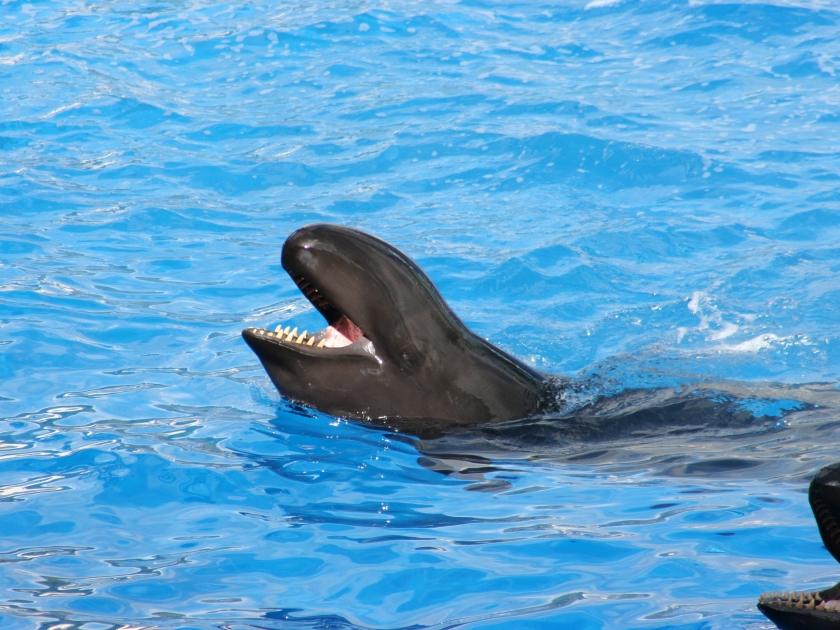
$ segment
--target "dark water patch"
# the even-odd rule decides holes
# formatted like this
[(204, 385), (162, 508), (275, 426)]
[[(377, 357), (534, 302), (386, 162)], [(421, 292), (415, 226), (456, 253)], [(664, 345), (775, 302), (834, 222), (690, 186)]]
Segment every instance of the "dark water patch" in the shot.
[(513, 486), (509, 481), (498, 479), (493, 479), (470, 485), (465, 487), (466, 491), (476, 492), (497, 493), (506, 491), (512, 488)]
[(528, 49), (514, 49), (503, 47), (497, 49), (496, 52), (501, 56), (508, 56), (519, 57), (531, 60), (549, 60), (562, 61), (568, 59), (588, 59), (601, 56), (601, 53), (585, 45), (573, 44), (570, 43), (559, 47), (549, 45), (535, 46)]
[(329, 66), (325, 72), (332, 76), (345, 77), (354, 76), (364, 72), (364, 69), (353, 65), (340, 63), (336, 63)]
[[(724, 34), (716, 27), (703, 27), (651, 39), (647, 43), (652, 46), (663, 47), (680, 46), (684, 46), (693, 48), (709, 46), (721, 43), (720, 35)], [(701, 82), (684, 89), (700, 89), (704, 91), (725, 85), (727, 81), (723, 79), (720, 83), (716, 82)], [(707, 87), (716, 83), (714, 87), (709, 88)], [(700, 85), (699, 88), (692, 87)]]
[(29, 242), (16, 240), (0, 239), (0, 255), (9, 256), (31, 254), (43, 250), (40, 246)]
[(794, 214), (783, 220), (774, 232), (776, 238), (799, 241), (812, 240), (824, 234), (826, 230), (834, 228), (840, 224), (840, 213), (819, 209), (815, 209)]
[(21, 138), (0, 136), (0, 151), (12, 151), (31, 145), (31, 141), (25, 138)]
[[(369, 630), (364, 626), (359, 626), (338, 615), (307, 615), (305, 610), (298, 608), (287, 608), (265, 613), (264, 620), (254, 621), (243, 620), (248, 626), (281, 630), (291, 629), (318, 630)], [(393, 630), (422, 630), (428, 626), (417, 624)]]
[(606, 456), (610, 455), (610, 450), (600, 449), (602, 450), (597, 450), (579, 454), (567, 458), (568, 461), (577, 462), (575, 461), (598, 460), (603, 460)]
[(16, 215), (36, 214), (54, 212), (66, 212), (72, 210), (77, 210), (86, 207), (82, 204), (63, 200), (55, 200), (26, 196), (15, 200), (0, 203), (0, 212)]
[(712, 91), (727, 86), (733, 82), (725, 78), (720, 80), (706, 81), (692, 84), (681, 89), (684, 91)]
[(717, 478), (728, 476), (739, 476), (745, 471), (764, 466), (765, 462), (753, 461), (746, 459), (729, 458), (725, 459), (712, 459), (678, 466), (665, 470), (664, 474), (680, 477), (685, 477), (704, 476)]
[(787, 76), (792, 78), (809, 77), (822, 75), (828, 78), (832, 76), (828, 73), (823, 71), (815, 57), (811, 52), (805, 52), (795, 59), (784, 64), (780, 64), (772, 67), (772, 71), (777, 74)]
[(514, 523), (532, 520), (535, 517), (523, 517), (505, 518), (501, 520), (475, 517), (456, 517), (444, 514), (421, 511), (421, 505), (416, 508), (391, 502), (387, 511), (382, 511), (382, 503), (350, 504), (331, 503), (314, 506), (308, 510), (299, 508), (285, 507), (287, 522), (294, 526), (304, 526), (319, 523), (328, 523), (345, 526), (356, 526), (370, 528), (409, 529), (417, 528), (424, 529), (435, 529), (468, 525), (480, 523)]
[(25, 536), (34, 539), (49, 535), (64, 534), (71, 532), (75, 527), (75, 523), (70, 521), (47, 519), (36, 511), (28, 509), (7, 512), (0, 524), (0, 535), (11, 537), (16, 536)]

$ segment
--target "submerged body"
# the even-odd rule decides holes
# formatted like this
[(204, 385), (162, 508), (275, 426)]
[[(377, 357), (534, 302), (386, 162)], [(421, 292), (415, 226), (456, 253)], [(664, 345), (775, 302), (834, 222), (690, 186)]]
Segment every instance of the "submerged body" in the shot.
[(550, 415), (556, 418), (563, 439), (585, 434), (590, 442), (618, 433), (636, 435), (658, 431), (674, 420), (682, 431), (703, 427), (748, 424), (760, 419), (740, 406), (737, 398), (753, 399), (757, 394), (755, 387), (726, 394), (733, 384), (706, 384), (702, 387), (629, 391), (577, 406), (568, 404), (567, 394), (576, 399), (573, 382), (541, 373), (471, 332), (451, 310), (433, 284), (417, 264), (391, 244), (364, 232), (340, 225), (312, 224), (293, 232), (283, 245), (281, 260), (284, 269), (326, 321), (327, 327), (311, 335), (288, 327), (274, 331), (248, 327), (241, 335), (259, 358), (276, 388), (287, 399), (338, 417), (383, 424), (424, 437), (438, 436), (448, 428), (482, 425), (500, 426), (510, 421)]
[[(840, 630), (840, 583), (832, 587), (818, 592), (775, 592), (762, 594), (757, 607), (782, 630)], [(820, 470), (812, 481), (809, 488), (809, 501), (815, 517), (823, 543), (834, 558), (840, 562), (840, 463), (835, 463)]]
[(471, 332), (449, 308), (429, 278), (410, 258), (388, 243), (369, 234), (344, 226), (316, 224), (299, 229), (287, 238), (282, 250), (282, 265), (317, 310), (325, 317), (328, 326), (312, 336), (289, 329), (273, 331), (251, 327), (242, 332), (245, 340), (259, 358), (279, 392), (288, 399), (337, 416), (417, 431), (510, 420), (536, 414), (551, 404), (555, 382)]

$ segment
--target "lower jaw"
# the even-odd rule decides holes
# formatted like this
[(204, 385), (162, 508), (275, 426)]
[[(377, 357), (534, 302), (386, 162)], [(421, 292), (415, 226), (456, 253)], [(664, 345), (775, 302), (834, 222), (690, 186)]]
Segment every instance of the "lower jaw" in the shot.
[(820, 591), (808, 592), (791, 591), (764, 593), (759, 599), (759, 605), (772, 608), (779, 611), (802, 612), (813, 611), (835, 615), (840, 629), (840, 583), (834, 587)]
[(840, 614), (813, 609), (780, 607), (766, 602), (759, 602), (758, 606), (759, 610), (781, 630), (837, 630), (840, 626)]

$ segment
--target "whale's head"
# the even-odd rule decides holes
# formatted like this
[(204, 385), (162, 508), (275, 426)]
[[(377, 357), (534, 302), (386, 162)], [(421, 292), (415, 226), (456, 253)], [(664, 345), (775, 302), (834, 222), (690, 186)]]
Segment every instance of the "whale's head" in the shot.
[(408, 256), (379, 238), (352, 228), (327, 224), (312, 224), (296, 231), (287, 238), (282, 251), (282, 265), (303, 294), (326, 320), (326, 327), (312, 335), (289, 326), (281, 330), (246, 328), (242, 336), (261, 361), (277, 389), (285, 398), (337, 416), (411, 429), (418, 421), (425, 428), (507, 420), (524, 417), (538, 409), (542, 375), (471, 332), (449, 308), (429, 278)]
[[(823, 590), (809, 592), (781, 591), (762, 594), (758, 606), (762, 613), (783, 630), (827, 630), (840, 628), (840, 583), (834, 586)], [(836, 560), (840, 563), (840, 462), (825, 467), (818, 472), (812, 481), (809, 490), (809, 501), (817, 523), (822, 540), (826, 548)]]

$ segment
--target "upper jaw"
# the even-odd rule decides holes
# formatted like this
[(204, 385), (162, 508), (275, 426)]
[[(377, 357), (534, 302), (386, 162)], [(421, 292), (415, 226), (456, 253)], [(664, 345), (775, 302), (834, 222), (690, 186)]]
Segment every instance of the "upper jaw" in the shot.
[(301, 292), (326, 320), (326, 327), (310, 335), (307, 330), (299, 331), (299, 326), (279, 324), (275, 329), (251, 327), (242, 333), (253, 349), (252, 341), (272, 349), (285, 348), (319, 356), (334, 356), (344, 353), (354, 354), (358, 351), (375, 356), (372, 342), (356, 324), (332, 301), (324, 295), (322, 283), (318, 282), (318, 276), (328, 272), (319, 265), (310, 250), (317, 242), (306, 235), (312, 228), (302, 228), (288, 237), (282, 251), (282, 265)]

